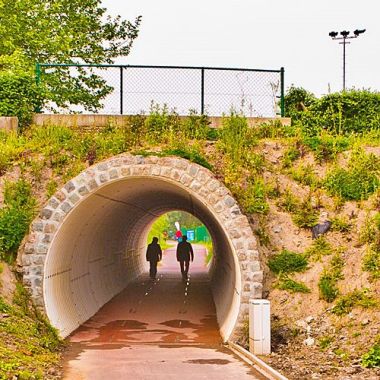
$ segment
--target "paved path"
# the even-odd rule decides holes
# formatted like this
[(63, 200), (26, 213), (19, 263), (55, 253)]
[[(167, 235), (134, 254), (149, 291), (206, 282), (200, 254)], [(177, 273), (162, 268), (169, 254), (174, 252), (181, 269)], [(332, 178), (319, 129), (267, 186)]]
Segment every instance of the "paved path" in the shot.
[(137, 380), (148, 379), (158, 380), (237, 379), (241, 380), (264, 379), (260, 374), (234, 356), (230, 351), (223, 347), (218, 331), (214, 307), (205, 266), (205, 251), (203, 247), (195, 245), (195, 260), (190, 269), (190, 278), (186, 283), (181, 280), (178, 264), (175, 259), (175, 248), (169, 249), (165, 252), (156, 281), (149, 280), (147, 274), (143, 275), (110, 301), (93, 317), (71, 335), (70, 344), (65, 356), (64, 371), (64, 379), (76, 380), (81, 379), (129, 379)]

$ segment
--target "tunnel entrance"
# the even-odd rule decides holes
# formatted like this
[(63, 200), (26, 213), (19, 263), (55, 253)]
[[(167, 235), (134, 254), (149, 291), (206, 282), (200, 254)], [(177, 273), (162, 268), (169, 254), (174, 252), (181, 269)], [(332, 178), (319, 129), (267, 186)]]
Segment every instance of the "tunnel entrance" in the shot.
[(31, 227), (31, 232), (19, 252), (19, 257), (23, 267), (23, 279), (25, 286), (30, 289), (34, 302), (44, 310), (51, 323), (59, 330), (62, 338), (68, 335), (92, 316), (106, 303), (146, 270), (145, 252), (148, 233), (154, 221), (160, 216), (172, 210), (181, 210), (192, 214), (203, 222), (212, 236), (214, 256), (210, 270), (210, 281), (221, 337), (227, 341), (243, 321), (248, 311), (248, 299), (261, 297), (262, 277), (256, 243), (247, 219), (241, 212), (236, 202), (227, 189), (205, 168), (180, 158), (164, 158), (121, 155), (100, 163), (89, 168), (70, 181), (51, 198)]

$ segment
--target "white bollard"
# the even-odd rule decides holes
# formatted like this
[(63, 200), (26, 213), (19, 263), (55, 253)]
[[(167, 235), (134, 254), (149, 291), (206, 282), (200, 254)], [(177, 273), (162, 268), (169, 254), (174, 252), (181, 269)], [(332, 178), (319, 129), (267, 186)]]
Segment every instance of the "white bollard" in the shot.
[(269, 355), (271, 352), (271, 338), (270, 315), (270, 301), (263, 299), (251, 299), (249, 302), (249, 348), (250, 352), (256, 355)]

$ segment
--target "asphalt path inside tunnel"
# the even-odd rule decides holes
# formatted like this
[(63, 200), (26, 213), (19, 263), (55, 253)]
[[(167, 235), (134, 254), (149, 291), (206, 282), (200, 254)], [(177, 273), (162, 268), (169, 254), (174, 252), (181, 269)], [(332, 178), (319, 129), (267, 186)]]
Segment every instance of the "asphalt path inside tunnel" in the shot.
[(194, 262), (190, 264), (189, 278), (186, 282), (182, 280), (179, 267), (175, 255), (175, 247), (167, 249), (159, 266), (156, 280), (150, 280), (148, 274), (143, 274), (109, 302), (69, 337), (69, 344), (64, 356), (64, 379), (76, 380), (83, 379), (143, 379), (172, 380), (216, 379), (265, 379), (260, 374), (239, 359), (223, 346), (219, 333), (215, 308), (212, 297), (207, 270), (205, 263), (206, 251), (202, 245), (194, 245)]

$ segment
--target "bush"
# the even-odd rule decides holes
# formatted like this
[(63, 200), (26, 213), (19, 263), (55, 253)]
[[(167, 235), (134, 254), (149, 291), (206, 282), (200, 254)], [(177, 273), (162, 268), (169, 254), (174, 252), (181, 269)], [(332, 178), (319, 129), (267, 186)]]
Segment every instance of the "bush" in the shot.
[(367, 90), (352, 90), (325, 95), (318, 99), (312, 94), (301, 88), (291, 87), (285, 97), (286, 112), (288, 116), (292, 117), (292, 124), (301, 126), (304, 133), (309, 136), (314, 136), (318, 134), (323, 130), (327, 130), (337, 134), (363, 133), (369, 130), (379, 129), (380, 125), (380, 93)]
[(33, 75), (26, 74), (15, 74), (7, 71), (2, 73), (0, 70), (0, 116), (18, 116), (20, 126), (23, 127), (31, 122), (32, 115), (36, 109), (42, 105), (42, 96), (41, 91), (37, 86)]
[(372, 154), (367, 155), (361, 147), (357, 149), (353, 150), (347, 169), (336, 167), (328, 173), (324, 182), (324, 185), (330, 194), (339, 196), (346, 200), (360, 200), (367, 199), (379, 186), (379, 182), (380, 162), (379, 158)]
[(287, 250), (283, 250), (268, 261), (268, 265), (272, 272), (276, 274), (291, 273), (298, 272), (302, 272), (307, 269), (308, 262), (304, 255), (295, 253)]
[(18, 248), (28, 229), (29, 225), (35, 214), (35, 210), (36, 202), (31, 193), (31, 185), (22, 179), (14, 183), (9, 182), (5, 184), (4, 199), (4, 206), (0, 211), (0, 258), (9, 262), (13, 261), (17, 252)]
[(333, 159), (337, 156), (337, 154), (344, 151), (348, 149), (350, 143), (348, 138), (343, 136), (333, 136), (329, 134), (325, 133), (321, 133), (320, 135), (316, 136), (309, 137), (307, 136), (303, 139), (303, 143), (311, 149), (314, 153), (316, 158), (318, 162), (327, 161)]

